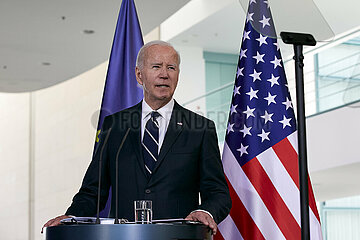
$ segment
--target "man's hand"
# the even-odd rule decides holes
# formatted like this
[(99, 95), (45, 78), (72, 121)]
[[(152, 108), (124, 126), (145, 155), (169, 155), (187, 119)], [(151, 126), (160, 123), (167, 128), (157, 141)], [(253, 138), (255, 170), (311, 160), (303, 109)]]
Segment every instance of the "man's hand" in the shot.
[(45, 227), (55, 226), (59, 225), (61, 220), (67, 218), (71, 217), (66, 215), (62, 215), (60, 216), (59, 216), (50, 220), (46, 223), (44, 225), (42, 228), (41, 233), (43, 233), (44, 226)]
[(211, 228), (213, 233), (213, 235), (215, 235), (217, 231), (217, 225), (212, 217), (208, 214), (204, 212), (200, 211), (195, 211), (191, 213), (184, 219), (187, 220), (194, 221), (198, 221)]

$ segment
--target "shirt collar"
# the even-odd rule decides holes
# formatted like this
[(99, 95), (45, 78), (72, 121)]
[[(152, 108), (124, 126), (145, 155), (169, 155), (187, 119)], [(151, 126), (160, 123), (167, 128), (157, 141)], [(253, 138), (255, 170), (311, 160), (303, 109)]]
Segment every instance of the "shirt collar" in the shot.
[(154, 110), (146, 103), (145, 99), (143, 99), (142, 104), (142, 119), (144, 120), (152, 111), (156, 111), (164, 118), (168, 121), (170, 121), (170, 120), (174, 105), (174, 99), (172, 98), (168, 103), (159, 109), (158, 110)]

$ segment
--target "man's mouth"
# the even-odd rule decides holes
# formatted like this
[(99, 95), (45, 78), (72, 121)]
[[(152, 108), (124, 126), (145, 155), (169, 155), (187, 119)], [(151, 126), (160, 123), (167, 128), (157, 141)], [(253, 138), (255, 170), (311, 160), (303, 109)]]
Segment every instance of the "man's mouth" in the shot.
[(167, 88), (171, 86), (164, 84), (159, 84), (154, 86), (162, 88)]

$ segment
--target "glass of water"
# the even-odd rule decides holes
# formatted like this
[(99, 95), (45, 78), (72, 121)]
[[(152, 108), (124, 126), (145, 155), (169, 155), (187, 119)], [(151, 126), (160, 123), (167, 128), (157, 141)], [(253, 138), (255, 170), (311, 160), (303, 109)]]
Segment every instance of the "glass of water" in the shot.
[(136, 200), (135, 202), (134, 200), (135, 216), (135, 223), (138, 224), (151, 224), (152, 220), (152, 201), (150, 200)]

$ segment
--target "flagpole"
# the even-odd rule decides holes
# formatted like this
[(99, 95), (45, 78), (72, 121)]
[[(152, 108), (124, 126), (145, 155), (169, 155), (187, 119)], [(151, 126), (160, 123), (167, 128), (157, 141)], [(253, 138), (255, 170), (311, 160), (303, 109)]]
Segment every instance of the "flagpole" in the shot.
[(295, 57), (294, 55), (295, 65), (296, 87), (297, 110), (298, 128), (298, 141), (299, 153), (298, 157), (299, 161), (299, 169), (300, 191), (301, 217), (301, 240), (310, 240), (309, 218), (309, 214), (308, 185), (308, 180), (307, 178), (308, 174), (307, 157), (306, 134), (306, 128), (304, 91), (303, 70), (304, 63), (303, 62), (303, 45), (294, 44), (294, 49)]
[(310, 240), (309, 208), (308, 181), (307, 149), (306, 142), (306, 129), (305, 106), (304, 79), (303, 66), (304, 68), (303, 58), (304, 60), (303, 51), (303, 46), (308, 45), (313, 46), (317, 44), (313, 36), (309, 34), (305, 34), (285, 32), (281, 32), (281, 37), (284, 42), (288, 44), (292, 44), (294, 48), (295, 71), (296, 83), (297, 114), (298, 132), (298, 150), (299, 170), (300, 192), (301, 221), (301, 240)]

